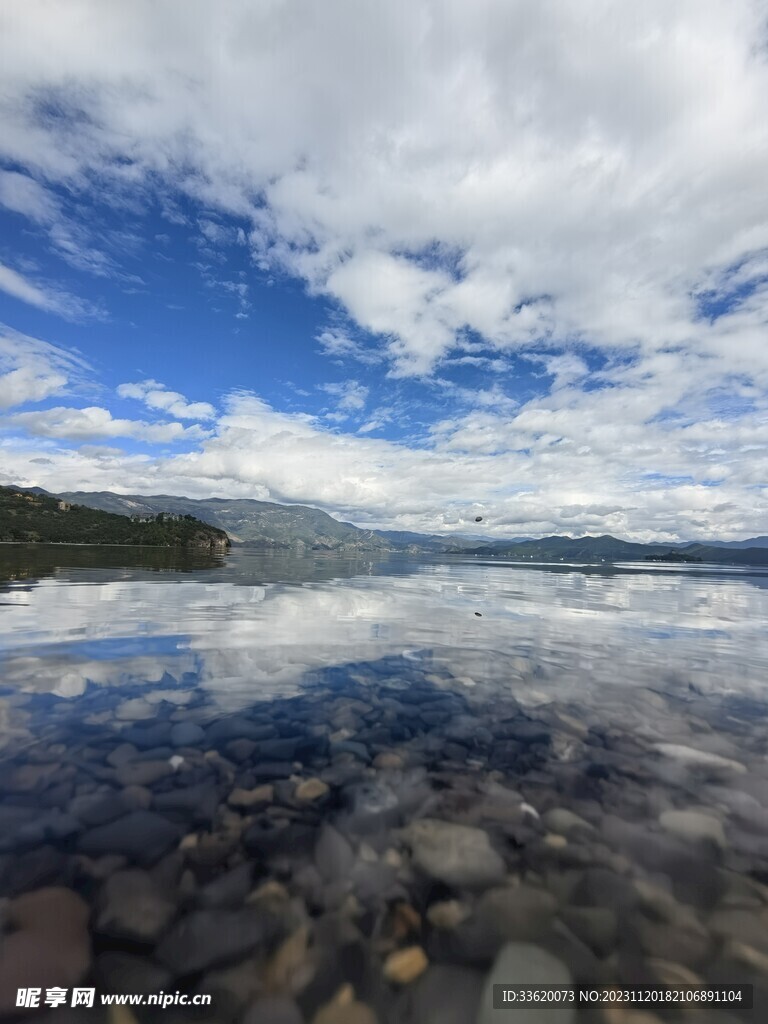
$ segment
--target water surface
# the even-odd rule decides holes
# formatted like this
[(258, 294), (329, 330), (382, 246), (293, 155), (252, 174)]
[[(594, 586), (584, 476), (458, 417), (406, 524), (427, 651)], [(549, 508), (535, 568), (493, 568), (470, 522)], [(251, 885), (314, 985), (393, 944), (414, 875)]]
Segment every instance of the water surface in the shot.
[[(547, 956), (556, 976), (588, 984), (755, 985), (755, 1011), (697, 1007), (697, 1023), (765, 1019), (768, 991), (768, 572), (701, 565), (532, 565), (477, 558), (348, 558), (236, 552), (214, 559), (166, 551), (0, 546), (0, 899), (8, 897), (5, 944), (0, 943), (0, 1015), (12, 1009), (19, 964), (7, 950), (23, 940), (18, 899), (78, 899), (81, 961), (73, 968), (73, 936), (59, 927), (40, 962), (62, 987), (84, 981), (105, 992), (214, 993), (214, 1013), (196, 1019), (190, 1008), (136, 1010), (139, 1021), (202, 1019), (247, 1024), (275, 1019), (306, 1022), (349, 1019), (388, 1024), (477, 1024), (481, 996), (501, 952), (521, 978)], [(599, 1024), (605, 1016), (537, 1010), (539, 1024)], [(657, 1008), (657, 1020), (677, 1019), (670, 1008)], [(336, 1004), (355, 997), (354, 1014)]]
[(704, 566), (539, 566), (472, 559), (417, 561), (405, 558), (374, 560), (315, 555), (296, 557), (236, 551), (225, 559), (188, 558), (168, 551), (6, 547), (0, 550), (0, 654), (5, 686), (76, 699), (89, 684), (116, 687), (168, 678), (203, 688), (214, 706), (232, 710), (268, 695), (295, 693), (313, 670), (400, 654), (445, 668), (464, 686), (513, 693), (520, 702), (534, 703), (545, 695), (598, 701), (600, 691), (618, 687), (763, 695), (768, 674), (768, 571)]

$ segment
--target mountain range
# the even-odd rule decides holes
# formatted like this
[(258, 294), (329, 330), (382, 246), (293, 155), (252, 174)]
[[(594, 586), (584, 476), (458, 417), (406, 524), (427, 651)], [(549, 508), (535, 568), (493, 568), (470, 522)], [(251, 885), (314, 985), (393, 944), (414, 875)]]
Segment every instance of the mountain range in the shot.
[(65, 500), (109, 512), (132, 516), (151, 515), (161, 512), (192, 515), (226, 532), (233, 543), (268, 549), (307, 549), (337, 551), (389, 551), (394, 546), (374, 531), (361, 529), (348, 523), (340, 522), (321, 510), (304, 505), (286, 505), (249, 499), (225, 499), (221, 498), (199, 499), (167, 495), (121, 495), (110, 491), (92, 492), (75, 491), (56, 495)]
[[(395, 551), (418, 553), (467, 554), (527, 561), (621, 561), (657, 558), (667, 552), (685, 556), (685, 560), (729, 564), (768, 564), (768, 535), (740, 541), (691, 542), (675, 544), (644, 544), (625, 541), (609, 536), (572, 538), (557, 536), (535, 539), (517, 537), (484, 541), (478, 534), (444, 536), (407, 531), (361, 529), (350, 523), (339, 521), (319, 509), (302, 505), (287, 505), (250, 499), (194, 499), (181, 496), (121, 494), (109, 491), (92, 492), (76, 491), (57, 494), (57, 498), (107, 512), (136, 517), (154, 515), (160, 512), (190, 515), (227, 533), (233, 543), (262, 549), (384, 553)], [(49, 494), (41, 488), (31, 488), (36, 493)]]

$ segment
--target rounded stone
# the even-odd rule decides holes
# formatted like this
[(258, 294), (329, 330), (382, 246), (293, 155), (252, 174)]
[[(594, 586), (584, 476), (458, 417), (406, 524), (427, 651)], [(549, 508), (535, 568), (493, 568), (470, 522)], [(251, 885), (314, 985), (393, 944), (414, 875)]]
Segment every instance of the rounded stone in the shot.
[(125, 806), (130, 810), (145, 810), (149, 808), (153, 799), (151, 790), (143, 786), (135, 785), (129, 785), (122, 790), (122, 799)]
[(155, 940), (169, 924), (175, 915), (176, 909), (173, 902), (165, 898), (164, 893), (148, 873), (137, 869), (116, 872), (105, 883), (100, 893), (97, 927), (99, 931), (110, 936), (143, 942)]
[(230, 806), (235, 808), (246, 809), (272, 803), (274, 798), (274, 787), (270, 784), (266, 784), (250, 790), (239, 788), (233, 789), (229, 795), (227, 801)]
[(664, 830), (680, 838), (693, 842), (710, 841), (720, 848), (726, 847), (726, 839), (722, 824), (719, 819), (709, 814), (694, 810), (670, 810), (662, 813), (659, 818), (659, 823)]
[(386, 979), (394, 984), (403, 985), (409, 984), (415, 980), (427, 969), (429, 962), (424, 950), (419, 946), (411, 946), (394, 952), (389, 955), (384, 963), (383, 972)]
[(293, 1000), (284, 996), (269, 996), (260, 999), (247, 1010), (243, 1019), (243, 1024), (303, 1024), (304, 1018), (299, 1008)]
[(376, 755), (372, 763), (374, 768), (381, 769), (401, 769), (404, 765), (404, 759), (401, 755), (394, 752), (383, 752)]
[(176, 747), (193, 746), (200, 744), (205, 739), (205, 731), (197, 724), (190, 722), (182, 722), (174, 725), (171, 730), (170, 736), (171, 744)]
[(300, 783), (296, 788), (294, 795), (297, 800), (302, 803), (310, 803), (321, 799), (329, 793), (330, 787), (324, 782), (317, 778), (310, 778)]
[(565, 808), (554, 808), (545, 812), (542, 817), (542, 822), (550, 832), (565, 836), (575, 830), (593, 831), (593, 826), (578, 815)]
[(428, 875), (452, 886), (483, 887), (500, 881), (505, 875), (504, 861), (491, 845), (488, 835), (480, 829), (455, 824), (435, 819), (422, 819), (411, 824), (403, 833), (411, 847), (414, 862), (418, 868)]
[(433, 927), (442, 930), (452, 930), (468, 917), (470, 910), (466, 905), (456, 900), (446, 900), (433, 903), (427, 910), (427, 918)]
[(14, 1013), (18, 989), (32, 987), (44, 990), (55, 987), (68, 988), (79, 983), (88, 971), (91, 959), (90, 944), (86, 933), (74, 935), (63, 932), (35, 930), (19, 930), (5, 938), (0, 953), (0, 1016)]
[[(513, 942), (507, 944), (500, 950), (486, 979), (477, 1024), (498, 1024), (500, 1012), (493, 1007), (493, 988), (496, 983), (511, 986), (520, 984), (564, 986), (572, 985), (572, 978), (568, 969), (562, 962), (540, 947), (532, 944)], [(539, 1005), (529, 1007), (522, 1006), (514, 1010), (515, 1024), (573, 1024), (574, 1018), (573, 1007), (561, 1005), (543, 1006)]]
[(54, 929), (57, 934), (76, 935), (86, 932), (90, 911), (86, 903), (72, 890), (62, 887), (46, 887), (20, 896), (13, 900), (7, 908), (7, 920), (13, 925), (22, 930), (47, 932)]

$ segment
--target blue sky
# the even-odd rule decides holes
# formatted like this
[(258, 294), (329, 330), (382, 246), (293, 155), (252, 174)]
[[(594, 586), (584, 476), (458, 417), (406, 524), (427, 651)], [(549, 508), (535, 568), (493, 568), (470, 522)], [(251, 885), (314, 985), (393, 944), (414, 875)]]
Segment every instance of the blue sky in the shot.
[(490, 535), (611, 533), (634, 539), (739, 538), (765, 532), (768, 429), (768, 117), (764, 1), (684, 0), (671, 11), (660, 0), (608, 17), (599, 0), (587, 0), (577, 13), (559, 4), (427, 2), (358, 5), (332, 0), (320, 12), (281, 0), (259, 7), (237, 0), (164, 7), (69, 0), (55, 7), (31, 0), (0, 13), (0, 481), (46, 487), (249, 497), (312, 504), (361, 525), (448, 532), (465, 530), (482, 513)]

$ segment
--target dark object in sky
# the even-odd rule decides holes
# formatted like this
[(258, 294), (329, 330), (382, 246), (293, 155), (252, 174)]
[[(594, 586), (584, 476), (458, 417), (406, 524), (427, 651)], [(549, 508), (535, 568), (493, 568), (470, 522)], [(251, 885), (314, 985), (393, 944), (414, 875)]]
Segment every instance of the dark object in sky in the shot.
[(482, 617), (482, 613), (476, 611), (475, 613), (474, 611), (474, 615), (478, 617)]
[(475, 518), (475, 522), (481, 522), (483, 518), (482, 516), (476, 516)]

